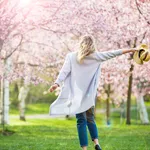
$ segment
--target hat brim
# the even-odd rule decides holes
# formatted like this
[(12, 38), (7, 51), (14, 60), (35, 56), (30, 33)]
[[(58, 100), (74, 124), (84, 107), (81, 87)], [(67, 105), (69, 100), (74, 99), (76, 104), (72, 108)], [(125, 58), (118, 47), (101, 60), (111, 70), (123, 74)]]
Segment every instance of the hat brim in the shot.
[(144, 62), (140, 59), (139, 55), (139, 51), (136, 51), (133, 56), (133, 60), (138, 64), (142, 65), (143, 63)]
[(148, 51), (148, 46), (145, 44), (141, 44), (139, 48), (140, 49), (144, 49), (144, 50)]
[(146, 61), (146, 62), (150, 60), (150, 53), (147, 51), (143, 53), (140, 58), (141, 59), (144, 61)]

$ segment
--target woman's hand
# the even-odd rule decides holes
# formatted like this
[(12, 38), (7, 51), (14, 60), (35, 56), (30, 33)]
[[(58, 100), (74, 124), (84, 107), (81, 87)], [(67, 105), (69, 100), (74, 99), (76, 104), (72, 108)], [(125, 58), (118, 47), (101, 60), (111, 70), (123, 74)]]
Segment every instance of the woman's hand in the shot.
[(131, 52), (135, 52), (139, 50), (136, 48), (131, 48), (133, 49), (129, 49), (125, 50), (125, 48), (122, 52), (123, 54)]
[(133, 48), (132, 47), (131, 52), (135, 52), (139, 50), (137, 48)]
[(54, 84), (49, 88), (49, 92), (53, 92), (58, 86), (59, 88), (59, 85), (55, 83), (56, 84)]

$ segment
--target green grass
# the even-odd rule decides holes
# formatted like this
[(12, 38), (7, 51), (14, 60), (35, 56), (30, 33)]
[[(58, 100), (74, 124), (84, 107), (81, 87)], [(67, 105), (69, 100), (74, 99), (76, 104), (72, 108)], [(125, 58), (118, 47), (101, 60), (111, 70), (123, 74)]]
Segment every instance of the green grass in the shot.
[[(26, 122), (21, 121), (13, 117), (10, 117), (10, 125), (6, 127), (10, 130), (15, 131), (14, 135), (6, 136), (0, 134), (0, 150), (80, 150), (77, 131), (76, 126), (76, 120), (74, 116), (68, 120), (64, 118), (59, 118), (55, 119), (51, 118), (45, 119), (30, 119), (28, 118)], [(120, 123), (120, 112), (118, 111), (111, 113), (111, 125), (109, 126), (106, 125), (106, 121), (105, 114), (101, 113), (102, 114), (96, 114), (96, 121), (98, 129), (100, 143), (103, 149), (104, 150), (150, 150), (150, 125), (141, 125), (139, 120), (137, 118), (137, 112), (135, 109), (131, 111), (131, 121), (132, 125), (125, 125), (125, 118)], [(39, 104), (33, 104), (27, 105), (26, 115), (43, 114), (48, 114), (49, 110), (49, 104), (45, 103)], [(90, 137), (90, 135), (88, 132), (88, 137), (89, 143), (88, 150), (94, 150), (93, 144)], [(19, 112), (17, 108), (11, 108), (10, 111), (11, 114), (18, 116)], [(150, 107), (148, 107), (149, 120), (150, 118)], [(0, 125), (0, 130), (2, 128)]]
[[(28, 119), (26, 122), (20, 121), (17, 119), (11, 119), (10, 121), (11, 125), (7, 126), (8, 129), (16, 132), (10, 136), (4, 136), (0, 133), (0, 150), (79, 150), (80, 148), (79, 144), (77, 131), (76, 126), (76, 121), (75, 117), (71, 117), (69, 121), (63, 118), (51, 119), (53, 118), (45, 119)], [(99, 134), (99, 138), (101, 146), (102, 146), (103, 150), (150, 150), (150, 125), (130, 125), (128, 126), (123, 124), (121, 125), (118, 124), (118, 119), (117, 114), (113, 113), (114, 120), (110, 127), (106, 126), (102, 120), (104, 116), (99, 114), (96, 119)], [(93, 144), (90, 137), (90, 135), (88, 132), (88, 137), (89, 143), (88, 150), (94, 150)]]
[[(30, 104), (26, 105), (25, 115), (26, 113), (27, 115), (30, 114), (47, 114), (49, 111), (50, 104), (46, 103), (37, 103), (33, 104)], [(10, 107), (10, 114), (17, 114), (15, 115), (19, 114), (19, 108), (12, 105)]]

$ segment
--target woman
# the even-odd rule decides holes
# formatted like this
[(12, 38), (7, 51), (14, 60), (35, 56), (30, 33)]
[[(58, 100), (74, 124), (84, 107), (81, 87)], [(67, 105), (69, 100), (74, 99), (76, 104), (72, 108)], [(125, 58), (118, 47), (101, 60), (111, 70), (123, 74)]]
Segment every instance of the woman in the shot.
[[(82, 37), (79, 50), (71, 53), (67, 54), (64, 64), (54, 84), (50, 87), (49, 91), (52, 92), (58, 87), (61, 86), (61, 91), (57, 99), (51, 104), (50, 109), (50, 115), (65, 114), (67, 115), (74, 114), (76, 115), (77, 123), (77, 128), (80, 145), (83, 150), (86, 150), (88, 145), (88, 140), (86, 124), (90, 133), (91, 139), (94, 143), (95, 150), (101, 150), (101, 148), (98, 139), (98, 130), (94, 118), (94, 111), (96, 96), (100, 75), (100, 67), (102, 63), (107, 60), (123, 54), (136, 51), (135, 49), (131, 49), (127, 50), (123, 49), (100, 52), (96, 51), (93, 37), (87, 35)], [(64, 86), (61, 84), (64, 83)]]

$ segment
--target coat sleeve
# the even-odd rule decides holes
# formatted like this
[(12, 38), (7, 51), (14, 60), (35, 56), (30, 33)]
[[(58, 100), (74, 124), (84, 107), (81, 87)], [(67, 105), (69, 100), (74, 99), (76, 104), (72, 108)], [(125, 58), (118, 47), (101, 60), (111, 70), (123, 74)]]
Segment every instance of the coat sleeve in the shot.
[(122, 52), (124, 51), (121, 49), (118, 50), (114, 50), (101, 52), (97, 52), (97, 55), (98, 61), (102, 62), (115, 57), (123, 54)]
[(64, 81), (67, 76), (71, 71), (71, 67), (69, 54), (67, 54), (65, 60), (65, 61), (62, 67), (56, 80), (54, 83), (60, 84), (58, 85), (61, 86), (63, 81)]

